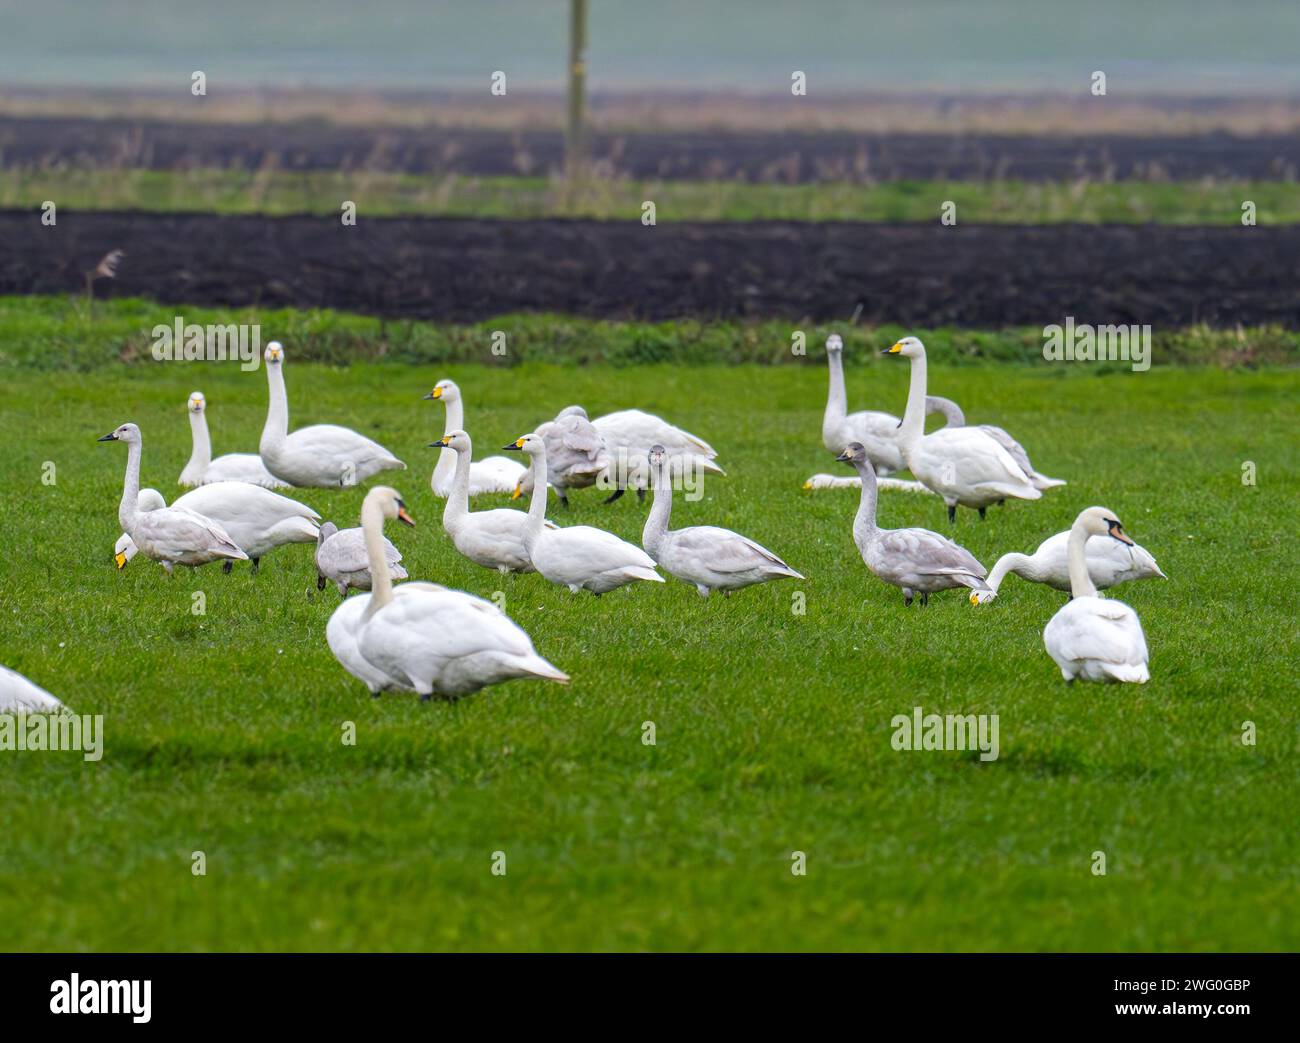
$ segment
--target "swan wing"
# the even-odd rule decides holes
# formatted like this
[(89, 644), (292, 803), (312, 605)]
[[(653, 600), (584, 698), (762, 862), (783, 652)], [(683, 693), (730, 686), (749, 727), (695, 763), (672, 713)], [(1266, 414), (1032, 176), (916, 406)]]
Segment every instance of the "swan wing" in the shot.
[(1061, 665), (1092, 662), (1119, 668), (1118, 672), (1106, 671), (1118, 679), (1137, 679), (1119, 675), (1137, 672), (1138, 668), (1145, 674), (1148, 655), (1145, 637), (1136, 613), (1125, 603), (1098, 597), (1084, 597), (1072, 600), (1053, 616), (1044, 631), (1044, 642), (1050, 655)]
[(0, 713), (55, 713), (67, 709), (60, 700), (22, 675), (8, 668), (0, 666)]
[(978, 428), (942, 428), (920, 439), (911, 457), (926, 477), (939, 476), (938, 485), (976, 490), (1003, 491), (1010, 495), (1034, 499), (1041, 495), (1033, 486), (1029, 478), (1004, 447), (991, 436)]
[(472, 463), (470, 470), (470, 495), (478, 495), (488, 493), (512, 493), (526, 471), (525, 467), (518, 462), (501, 456), (491, 456)]
[(197, 484), (207, 484), (226, 481), (249, 483), (269, 489), (292, 488), (289, 484), (278, 479), (267, 470), (259, 454), (232, 453), (213, 459)]
[(716, 451), (704, 440), (667, 422), (658, 416), (634, 409), (612, 413), (591, 422), (611, 447), (623, 446), (631, 453), (635, 451), (647, 452), (652, 445), (661, 444), (670, 452), (690, 452), (713, 460), (717, 455)]
[(298, 501), (255, 484), (237, 481), (222, 481), (203, 485), (181, 496), (174, 502), (174, 506), (187, 508), (212, 519), (223, 525), (238, 519), (248, 525), (263, 528), (268, 528), (281, 521), (296, 517), (319, 523), (320, 515), (310, 507)]
[(185, 507), (173, 506), (138, 515), (131, 536), (137, 547), (143, 541), (155, 549), (153, 556), (165, 560), (179, 560), (195, 552), (207, 552), (240, 560), (248, 557), (220, 524), (205, 516)]
[(797, 575), (782, 559), (754, 541), (731, 530), (713, 526), (695, 526), (672, 531), (670, 535), (674, 551), (692, 556), (712, 570), (721, 573), (741, 573), (764, 567), (782, 570)]
[(905, 562), (909, 570), (919, 575), (965, 577), (983, 580), (988, 572), (969, 551), (943, 536), (930, 530), (918, 528), (883, 530), (878, 541), (879, 548), (886, 557), (900, 563)]

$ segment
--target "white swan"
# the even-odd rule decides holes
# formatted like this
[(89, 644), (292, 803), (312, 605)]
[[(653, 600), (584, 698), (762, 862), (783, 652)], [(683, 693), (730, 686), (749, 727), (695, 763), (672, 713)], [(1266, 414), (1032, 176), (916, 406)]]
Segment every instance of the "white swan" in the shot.
[(376, 442), (350, 429), (332, 424), (311, 425), (288, 433), (289, 413), (283, 370), (284, 352), (279, 342), (269, 342), (264, 354), (269, 394), (268, 412), (259, 447), (261, 457), (268, 470), (277, 478), (299, 487), (345, 487), (355, 485), (386, 469), (405, 469), (405, 464)]
[[(349, 589), (368, 591), (372, 589), (372, 579), (369, 569), (363, 532), (359, 527), (339, 530), (333, 522), (326, 522), (320, 526), (314, 559), (317, 567), (317, 589), (323, 591), (328, 581), (335, 584), (341, 596), (346, 597)], [(391, 578), (407, 579), (407, 571), (399, 564), (403, 557), (393, 544), (385, 538), (382, 543)]]
[(839, 454), (849, 443), (858, 443), (864, 446), (878, 476), (884, 476), (905, 467), (899, 440), (899, 419), (887, 413), (875, 411), (864, 411), (848, 414), (842, 358), (843, 342), (839, 335), (831, 334), (826, 342), (829, 377), (828, 392), (822, 427), (823, 444), (830, 453)]
[(984, 517), (987, 506), (1007, 498), (1037, 500), (1043, 495), (1001, 444), (986, 432), (972, 427), (944, 427), (928, 435), (923, 434), (927, 380), (925, 351), (920, 339), (907, 336), (882, 353), (900, 355), (910, 358), (911, 374), (908, 399), (899, 437), (904, 460), (915, 477), (944, 498), (951, 523), (958, 505), (974, 508)]
[[(276, 548), (292, 543), (317, 542), (319, 515), (308, 506), (290, 498), (253, 484), (234, 481), (223, 481), (202, 485), (176, 499), (172, 507), (192, 511), (216, 523), (251, 560), (254, 573), (258, 570), (261, 558)], [(166, 507), (162, 495), (153, 489), (142, 489), (137, 496), (137, 508), (143, 514)], [(119, 570), (135, 555), (136, 549), (130, 534), (123, 533), (115, 548), (115, 559)], [(233, 562), (228, 560), (222, 568), (227, 572), (231, 570)]]
[(653, 493), (653, 504), (643, 530), (642, 542), (645, 550), (668, 573), (695, 586), (701, 597), (707, 597), (715, 588), (728, 597), (732, 591), (751, 585), (781, 578), (805, 578), (774, 554), (752, 540), (728, 529), (712, 526), (693, 526), (672, 530), (668, 529), (672, 505), (672, 482), (666, 451), (660, 446), (653, 446), (648, 455)]
[[(995, 425), (983, 424), (978, 425), (979, 429), (986, 432), (1003, 446), (1028, 477), (1035, 487), (1041, 491), (1069, 484), (1064, 480), (1056, 479), (1043, 475), (1035, 470), (1024, 447), (1004, 429)], [(962, 427), (966, 425), (964, 413), (956, 403), (947, 398), (927, 395), (925, 400), (927, 414), (937, 412), (944, 416), (947, 427)]]
[(505, 448), (509, 450), (521, 450), (532, 459), (535, 478), (524, 536), (524, 546), (535, 569), (548, 581), (568, 587), (574, 594), (584, 588), (598, 595), (638, 580), (665, 582), (656, 571), (653, 559), (639, 548), (605, 531), (588, 526), (549, 529), (544, 526), (547, 494), (547, 462), (544, 440), (535, 433), (529, 433)]
[(241, 481), (272, 489), (289, 487), (288, 483), (279, 480), (267, 470), (259, 454), (243, 453), (224, 454), (213, 461), (211, 454), (211, 443), (206, 418), (206, 400), (201, 391), (191, 392), (187, 405), (192, 435), (192, 455), (178, 478), (178, 484), (185, 486), (196, 486), (219, 481)]
[(634, 408), (605, 415), (591, 422), (604, 441), (610, 458), (609, 469), (600, 477), (604, 487), (613, 486), (615, 491), (603, 502), (611, 503), (621, 497), (629, 485), (636, 489), (639, 497), (643, 499), (648, 483), (647, 454), (653, 445), (662, 445), (665, 449), (676, 477), (684, 473), (725, 475), (725, 471), (715, 462), (717, 454), (713, 447), (697, 436), (675, 426), (655, 415)]
[[(524, 474), (525, 469), (519, 462), (497, 455), (471, 464), (468, 495), (473, 496), (489, 493), (513, 493)], [(448, 378), (437, 382), (430, 393), (422, 397), (426, 400), (441, 401), (445, 408), (444, 433), (465, 429), (463, 397), (457, 384)], [(458, 455), (449, 449), (440, 453), (438, 462), (431, 475), (431, 487), (436, 497), (445, 498), (450, 496)]]
[[(611, 458), (601, 434), (590, 421), (584, 408), (579, 405), (571, 405), (562, 410), (555, 419), (539, 426), (536, 431), (546, 443), (549, 483), (563, 505), (569, 506), (567, 494), (568, 489), (586, 488), (596, 484), (602, 474), (607, 472), (611, 464)], [(532, 493), (533, 471), (530, 465), (515, 487), (512, 499)]]
[(397, 491), (381, 486), (369, 491), (363, 504), (361, 516), (374, 592), (344, 601), (332, 616), (326, 633), (331, 649), (345, 667), (375, 692), (388, 688), (415, 690), (425, 701), (435, 694), (452, 699), (490, 685), (518, 678), (535, 678), (567, 683), (570, 678), (536, 653), (528, 636), (490, 602), (431, 583), (410, 583), (393, 588), (383, 546), (382, 527), (385, 518), (396, 518), (414, 526)]
[[(861, 489), (860, 477), (816, 473), (803, 482), (804, 490), (837, 489), (844, 488)], [(877, 491), (898, 491), (934, 495), (933, 491), (918, 481), (883, 477), (877, 472)], [(926, 416), (936, 412), (944, 415), (947, 422), (952, 423), (949, 408), (956, 409), (956, 405), (949, 400), (926, 396)], [(832, 451), (838, 454), (848, 442), (857, 441), (865, 446), (860, 439), (849, 438)], [(824, 424), (823, 433), (824, 444), (828, 442)], [(902, 424), (895, 418), (889, 417), (897, 426)], [(854, 416), (865, 416), (869, 414), (854, 414)], [(871, 414), (879, 416), (889, 416), (886, 414)], [(895, 430), (893, 437), (898, 436)], [(901, 448), (899, 458), (901, 463)]]
[(905, 605), (910, 605), (915, 594), (920, 594), (922, 607), (928, 603), (929, 593), (962, 586), (978, 590), (987, 590), (984, 578), (986, 571), (970, 552), (939, 534), (923, 528), (880, 529), (876, 520), (877, 496), (875, 474), (865, 449), (859, 442), (847, 446), (837, 459), (851, 464), (858, 470), (861, 481), (861, 497), (853, 528), (854, 541), (868, 569), (882, 581), (902, 588)]
[(1053, 616), (1043, 631), (1044, 645), (1068, 683), (1080, 678), (1090, 681), (1144, 683), (1149, 679), (1147, 646), (1139, 619), (1132, 608), (1118, 601), (1099, 597), (1089, 571), (1084, 549), (1091, 536), (1105, 537), (1133, 546), (1114, 513), (1102, 507), (1091, 507), (1080, 513), (1069, 533), (1068, 560), (1072, 599)]
[(156, 510), (141, 511), (138, 506), (140, 465), (142, 452), (142, 440), (139, 428), (133, 423), (126, 423), (97, 441), (123, 441), (129, 446), (122, 498), (119, 507), (119, 522), (138, 550), (161, 563), (170, 576), (176, 564), (195, 567), (217, 560), (245, 560), (249, 557), (233, 540), (219, 524), (202, 515), (184, 507), (163, 507)]
[(472, 441), (466, 432), (454, 429), (432, 444), (430, 448), (451, 449), (456, 455), (456, 465), (451, 488), (443, 513), (443, 524), (455, 547), (464, 556), (478, 565), (498, 570), (502, 573), (535, 571), (524, 544), (524, 535), (529, 516), (521, 511), (506, 508), (469, 512), (469, 492), (472, 451)]
[(39, 714), (58, 713), (66, 709), (63, 703), (50, 693), (16, 672), (0, 665), (0, 714), (15, 714), (20, 713)]
[[(1013, 552), (1002, 555), (993, 566), (987, 580), (989, 592), (971, 592), (972, 603), (983, 603), (995, 598), (1005, 575), (1013, 573), (1031, 582), (1042, 583), (1067, 593), (1071, 588), (1068, 566), (1068, 542), (1070, 534), (1069, 530), (1056, 534), (1043, 541), (1031, 556)], [(1150, 553), (1135, 543), (1101, 539), (1087, 541), (1086, 550), (1088, 572), (1097, 589), (1105, 589), (1124, 582), (1149, 578), (1167, 578)]]

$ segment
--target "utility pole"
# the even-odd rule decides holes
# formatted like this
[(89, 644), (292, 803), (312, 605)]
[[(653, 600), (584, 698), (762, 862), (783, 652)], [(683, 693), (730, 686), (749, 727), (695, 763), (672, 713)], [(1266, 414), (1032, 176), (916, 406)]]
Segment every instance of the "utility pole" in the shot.
[(570, 0), (570, 24), (568, 90), (568, 117), (566, 137), (566, 155), (567, 177), (571, 182), (580, 179), (584, 163), (586, 65), (585, 60), (587, 8), (587, 0)]

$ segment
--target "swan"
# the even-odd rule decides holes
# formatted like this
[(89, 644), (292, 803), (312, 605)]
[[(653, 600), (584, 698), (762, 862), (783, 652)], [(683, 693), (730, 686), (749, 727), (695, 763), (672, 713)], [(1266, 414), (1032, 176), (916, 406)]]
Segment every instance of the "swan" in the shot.
[(904, 460), (915, 477), (945, 499), (950, 523), (954, 521), (958, 504), (977, 509), (983, 519), (988, 505), (1007, 498), (1037, 500), (1043, 495), (1002, 445), (988, 433), (973, 427), (944, 427), (928, 435), (923, 431), (926, 393), (926, 356), (921, 340), (908, 336), (881, 352), (910, 358), (911, 376), (908, 398), (899, 438)]
[(141, 511), (138, 506), (140, 464), (142, 452), (142, 440), (139, 427), (127, 422), (97, 441), (124, 441), (128, 447), (128, 456), (118, 520), (135, 546), (148, 557), (160, 562), (170, 576), (176, 564), (195, 567), (217, 560), (247, 560), (248, 556), (217, 522), (185, 507), (161, 507), (155, 510)]
[[(368, 568), (363, 531), (359, 528), (340, 529), (332, 522), (326, 522), (320, 526), (314, 559), (318, 570), (317, 589), (323, 591), (328, 581), (335, 583), (341, 596), (346, 597), (349, 589), (368, 591), (372, 589), (372, 578)], [(386, 537), (383, 541), (384, 554), (392, 579), (407, 579), (407, 571), (399, 564), (403, 556)]]
[(598, 595), (638, 580), (664, 582), (663, 577), (656, 572), (654, 560), (641, 549), (605, 531), (588, 526), (548, 529), (544, 525), (547, 494), (547, 460), (544, 440), (535, 433), (528, 433), (503, 449), (523, 452), (531, 458), (535, 477), (523, 542), (534, 568), (548, 581), (568, 587), (574, 594), (584, 588)]
[[(469, 435), (461, 430), (453, 430), (429, 448), (451, 449), (456, 455), (456, 466), (451, 489), (443, 513), (444, 527), (457, 550), (464, 556), (478, 565), (499, 570), (503, 574), (535, 571), (524, 545), (524, 534), (529, 516), (520, 510), (501, 508), (470, 513), (468, 506), (472, 452), (472, 442)], [(546, 522), (547, 527), (556, 528), (552, 523)]]
[[(811, 490), (847, 488), (860, 489), (862, 481), (856, 476), (844, 476), (817, 472), (803, 483), (804, 490)], [(878, 491), (898, 491), (934, 495), (933, 491), (918, 481), (881, 477), (878, 471), (877, 484)], [(937, 413), (944, 415), (946, 422), (951, 424), (951, 410), (957, 410), (956, 405), (949, 400), (936, 397), (926, 396), (926, 415)], [(849, 438), (831, 451), (838, 454), (845, 444), (859, 439)], [(902, 422), (891, 417), (896, 427)], [(853, 416), (863, 416), (868, 414), (856, 414)], [(888, 414), (876, 414), (884, 417)], [(826, 440), (824, 427), (824, 445)]]
[[(567, 489), (591, 487), (610, 467), (611, 459), (602, 436), (590, 421), (584, 408), (579, 405), (571, 405), (562, 410), (554, 420), (540, 425), (536, 430), (546, 443), (549, 482), (563, 505), (568, 507)], [(530, 494), (533, 484), (532, 469), (530, 465), (515, 487), (512, 498)]]
[[(203, 485), (177, 498), (172, 507), (194, 512), (216, 523), (251, 560), (253, 573), (258, 571), (261, 558), (275, 548), (292, 543), (313, 543), (317, 541), (320, 516), (308, 506), (290, 498), (253, 484), (235, 481), (222, 481)], [(137, 498), (137, 508), (142, 514), (165, 508), (165, 502), (156, 489), (141, 489)], [(123, 533), (115, 548), (115, 560), (120, 570), (137, 552), (129, 533)], [(229, 572), (233, 566), (233, 560), (223, 564), (224, 571)]]
[(865, 448), (859, 443), (851, 443), (837, 459), (855, 466), (861, 479), (861, 497), (853, 528), (854, 541), (868, 569), (884, 582), (900, 587), (904, 593), (904, 605), (910, 605), (915, 594), (920, 593), (922, 607), (928, 603), (929, 594), (940, 590), (962, 586), (978, 591), (988, 589), (984, 580), (987, 571), (967, 550), (935, 532), (923, 528), (879, 529), (876, 520), (877, 491), (875, 475)]
[(865, 411), (848, 414), (842, 358), (843, 342), (839, 335), (831, 334), (826, 342), (829, 377), (828, 392), (822, 427), (823, 444), (829, 452), (838, 454), (849, 444), (855, 442), (864, 446), (877, 474), (882, 477), (905, 467), (898, 436), (899, 418), (883, 412)]
[(610, 457), (610, 465), (601, 480), (614, 486), (614, 492), (603, 502), (612, 503), (623, 495), (628, 485), (636, 488), (639, 498), (644, 499), (648, 476), (645, 461), (650, 448), (655, 445), (664, 446), (676, 477), (688, 470), (697, 474), (710, 473), (725, 477), (725, 471), (715, 461), (718, 453), (702, 439), (669, 423), (658, 416), (634, 409), (610, 413), (591, 422), (604, 441)]
[[(1003, 428), (993, 425), (978, 425), (979, 429), (987, 433), (1002, 445), (1029, 478), (1036, 488), (1041, 491), (1069, 484), (1064, 480), (1054, 479), (1041, 474), (1034, 469), (1023, 446)], [(947, 427), (965, 427), (966, 423), (963, 411), (954, 401), (943, 397), (927, 395), (925, 400), (927, 414), (937, 412), (944, 416)]]
[(648, 454), (653, 492), (653, 504), (643, 530), (642, 543), (645, 550), (666, 572), (695, 586), (701, 597), (708, 597), (715, 588), (728, 597), (731, 591), (751, 585), (781, 578), (805, 578), (774, 554), (755, 542), (731, 530), (713, 526), (694, 526), (673, 530), (668, 529), (672, 505), (672, 482), (666, 451), (656, 444)]
[[(1029, 581), (1045, 584), (1055, 589), (1068, 592), (1071, 588), (1068, 566), (1068, 542), (1070, 534), (1069, 530), (1056, 534), (1043, 541), (1032, 555), (1010, 552), (997, 560), (988, 577), (989, 593), (971, 592), (972, 603), (985, 603), (996, 596), (1003, 578), (1009, 573), (1014, 573)], [(1089, 575), (1098, 589), (1105, 589), (1124, 582), (1149, 578), (1167, 578), (1151, 554), (1139, 545), (1112, 540), (1090, 540), (1085, 547)]]
[(0, 714), (37, 713), (62, 713), (66, 708), (62, 702), (50, 693), (16, 672), (0, 664)]
[(237, 481), (250, 483), (270, 489), (289, 488), (289, 484), (278, 479), (267, 470), (259, 454), (243, 453), (224, 454), (213, 461), (211, 454), (211, 442), (205, 414), (206, 400), (201, 391), (191, 392), (187, 405), (192, 435), (192, 455), (179, 477), (178, 484), (185, 486), (196, 486), (219, 481)]
[(355, 485), (386, 469), (405, 469), (405, 464), (376, 442), (350, 429), (331, 424), (311, 425), (288, 433), (288, 404), (283, 373), (284, 351), (279, 342), (271, 341), (264, 352), (269, 392), (268, 412), (259, 447), (263, 462), (274, 476), (295, 486), (308, 487), (345, 487)]
[(450, 700), (490, 685), (518, 678), (538, 678), (567, 684), (569, 677), (538, 655), (526, 633), (489, 602), (463, 592), (419, 582), (393, 587), (383, 545), (382, 527), (386, 518), (414, 525), (398, 492), (382, 485), (370, 491), (362, 504), (361, 519), (374, 592), (344, 601), (334, 612), (327, 628), (327, 642), (339, 661), (374, 693), (389, 688), (416, 691), (424, 701), (437, 694)]
[[(471, 464), (468, 495), (474, 496), (486, 493), (513, 493), (524, 475), (524, 467), (516, 461), (497, 455)], [(457, 384), (449, 379), (439, 380), (423, 399), (443, 402), (445, 409), (444, 433), (464, 429), (464, 410), (462, 394)], [(445, 498), (450, 497), (457, 461), (457, 453), (449, 451), (440, 453), (431, 477), (431, 486), (435, 496)]]
[(1049, 621), (1043, 632), (1044, 646), (1068, 683), (1080, 678), (1096, 682), (1145, 683), (1149, 678), (1147, 645), (1139, 619), (1132, 608), (1121, 602), (1100, 597), (1090, 576), (1085, 547), (1091, 536), (1105, 536), (1131, 547), (1134, 543), (1122, 530), (1122, 526), (1114, 513), (1102, 507), (1091, 507), (1080, 513), (1069, 532), (1067, 554), (1072, 598)]

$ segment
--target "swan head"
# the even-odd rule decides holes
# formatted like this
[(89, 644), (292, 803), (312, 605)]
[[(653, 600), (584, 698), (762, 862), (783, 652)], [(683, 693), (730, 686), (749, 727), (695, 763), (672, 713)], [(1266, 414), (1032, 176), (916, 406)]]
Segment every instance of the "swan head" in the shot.
[(842, 352), (843, 348), (843, 341), (840, 335), (834, 333), (829, 335), (826, 341), (825, 346), (828, 353), (835, 353)]
[(972, 590), (969, 596), (970, 604), (975, 605), (985, 604), (993, 600), (997, 597), (996, 592), (991, 590)]
[(327, 539), (339, 531), (337, 525), (329, 520), (321, 524), (318, 530), (318, 547)]
[(470, 437), (464, 430), (457, 429), (446, 433), (441, 439), (429, 443), (428, 448), (449, 448), (459, 453), (472, 454), (472, 445)]
[(852, 442), (847, 445), (835, 459), (840, 462), (855, 463), (868, 460), (865, 448), (861, 442)]
[(445, 402), (450, 402), (458, 400), (460, 396), (459, 388), (451, 379), (444, 379), (437, 382), (429, 393), (422, 397), (426, 400), (441, 400)]
[(371, 489), (366, 496), (362, 506), (363, 515), (369, 508), (378, 509), (386, 520), (397, 520), (409, 526), (414, 527), (416, 523), (406, 510), (406, 505), (400, 494), (394, 488), (383, 486), (378, 486)]
[(110, 433), (100, 437), (97, 441), (103, 442), (112, 441), (123, 441), (129, 444), (138, 444), (142, 441), (139, 427), (133, 423), (127, 423), (120, 426)]
[(114, 548), (114, 560), (117, 571), (123, 569), (130, 560), (138, 552), (130, 536), (124, 533), (118, 539)]
[(534, 432), (526, 434), (503, 447), (503, 451), (521, 451), (530, 457), (534, 457), (545, 454), (545, 443), (541, 436)]
[(1121, 523), (1115, 513), (1104, 507), (1094, 506), (1082, 511), (1074, 523), (1074, 529), (1081, 529), (1089, 535), (1109, 536), (1128, 546), (1134, 546), (1134, 541), (1123, 532)]
[(889, 348), (884, 350), (881, 354), (892, 355), (900, 355), (910, 358), (925, 358), (925, 350), (921, 341), (917, 337), (909, 336), (898, 341)]
[(188, 410), (192, 413), (203, 413), (206, 406), (205, 396), (199, 391), (193, 391), (189, 397), (187, 404)]
[(268, 343), (264, 353), (264, 360), (267, 365), (278, 365), (283, 363), (284, 359), (284, 350), (282, 344), (277, 341), (272, 341)]

